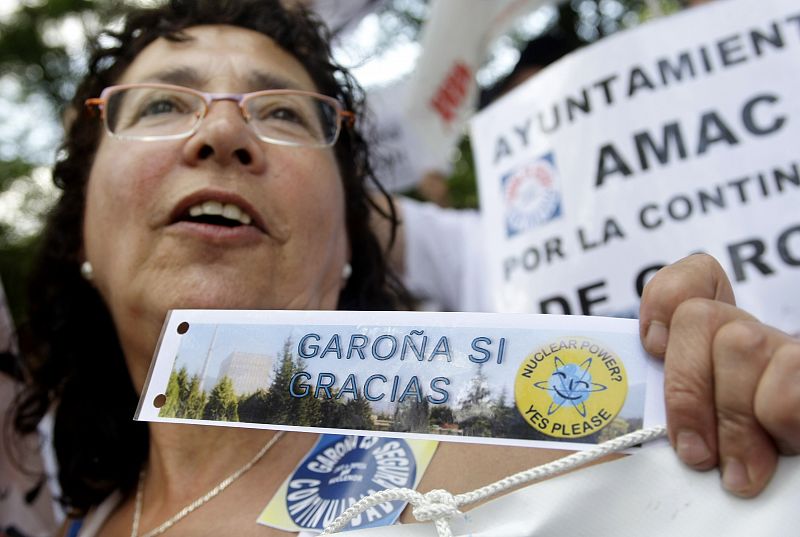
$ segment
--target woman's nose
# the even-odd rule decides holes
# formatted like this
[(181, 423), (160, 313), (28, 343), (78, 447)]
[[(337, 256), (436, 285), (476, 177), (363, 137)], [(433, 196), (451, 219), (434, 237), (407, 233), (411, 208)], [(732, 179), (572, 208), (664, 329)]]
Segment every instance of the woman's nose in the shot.
[(261, 173), (265, 168), (266, 163), (263, 144), (248, 125), (236, 102), (214, 102), (194, 134), (188, 139), (183, 148), (185, 161), (191, 165), (196, 165), (212, 161), (222, 166), (238, 165), (253, 173)]

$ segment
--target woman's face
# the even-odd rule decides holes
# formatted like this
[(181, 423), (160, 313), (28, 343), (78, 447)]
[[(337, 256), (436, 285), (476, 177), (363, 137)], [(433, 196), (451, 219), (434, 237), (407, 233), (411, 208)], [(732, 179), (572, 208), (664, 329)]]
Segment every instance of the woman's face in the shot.
[[(343, 283), (341, 273), (348, 256), (343, 187), (332, 148), (278, 147), (261, 141), (246, 124), (234, 101), (215, 101), (196, 133), (185, 139), (153, 142), (122, 140), (103, 135), (89, 177), (84, 225), (84, 253), (95, 269), (93, 281), (110, 308), (122, 338), (142, 320), (161, 322), (170, 308), (334, 309)], [(229, 26), (197, 26), (186, 31), (193, 39), (176, 43), (160, 38), (142, 51), (117, 83), (158, 82), (176, 83), (209, 92), (248, 92), (263, 89), (265, 79), (297, 89), (316, 91), (316, 87), (301, 64), (269, 38), (257, 32)], [(207, 202), (237, 206), (253, 223), (234, 227), (195, 222), (189, 218), (189, 209)]]

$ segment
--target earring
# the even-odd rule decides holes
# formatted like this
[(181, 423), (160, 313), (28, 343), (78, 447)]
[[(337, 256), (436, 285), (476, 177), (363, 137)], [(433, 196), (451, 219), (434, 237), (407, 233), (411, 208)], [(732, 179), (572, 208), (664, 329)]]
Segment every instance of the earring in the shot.
[(91, 263), (87, 260), (81, 264), (80, 268), (80, 272), (83, 278), (88, 281), (92, 281), (93, 277), (93, 267)]
[(347, 280), (349, 279), (352, 274), (352, 267), (350, 263), (348, 262), (343, 266), (342, 271), (342, 279), (346, 281)]

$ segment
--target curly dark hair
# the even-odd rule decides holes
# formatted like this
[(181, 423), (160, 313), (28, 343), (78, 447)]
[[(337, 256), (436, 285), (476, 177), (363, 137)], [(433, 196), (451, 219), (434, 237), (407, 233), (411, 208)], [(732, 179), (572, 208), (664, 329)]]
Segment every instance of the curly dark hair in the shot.
[[(270, 37), (304, 66), (320, 92), (338, 99), (346, 109), (359, 113), (363, 104), (363, 92), (349, 73), (331, 59), (328, 33), (323, 24), (302, 6), (286, 7), (278, 0), (242, 0), (214, 1), (175, 0), (162, 7), (130, 10), (120, 32), (107, 31), (95, 38), (86, 76), (78, 88), (71, 107), (77, 113), (59, 151), (53, 179), (63, 191), (47, 222), (38, 261), (32, 275), (29, 311), (23, 343), (30, 386), (17, 407), (16, 426), (21, 432), (32, 432), (49, 408), (55, 404), (54, 442), (64, 505), (75, 513), (84, 512), (116, 489), (131, 490), (148, 453), (148, 426), (132, 420), (138, 397), (130, 379), (111, 315), (97, 291), (79, 276), (86, 184), (101, 134), (101, 122), (84, 110), (83, 102), (116, 82), (141, 51), (158, 37), (179, 42), (192, 39), (183, 30), (196, 25), (223, 24), (254, 30)], [(388, 198), (371, 170), (367, 144), (355, 127), (344, 128), (334, 149), (345, 191), (346, 225), (352, 252), (352, 275), (339, 297), (339, 309), (389, 310), (405, 302), (406, 293), (386, 264), (381, 246), (368, 223), (372, 209), (397, 224), (390, 198), (388, 214), (376, 207), (366, 189), (369, 182)]]

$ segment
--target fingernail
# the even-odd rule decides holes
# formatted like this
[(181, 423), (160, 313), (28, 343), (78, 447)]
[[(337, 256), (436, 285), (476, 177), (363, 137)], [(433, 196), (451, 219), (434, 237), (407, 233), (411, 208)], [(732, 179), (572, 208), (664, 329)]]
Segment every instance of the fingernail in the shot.
[(737, 459), (732, 457), (726, 459), (723, 468), (722, 482), (725, 489), (733, 493), (741, 493), (747, 491), (750, 485), (750, 481), (745, 466)]
[(680, 459), (688, 465), (693, 466), (698, 465), (707, 461), (711, 454), (706, 444), (698, 434), (692, 431), (682, 431), (678, 433), (676, 440), (676, 450)]
[(664, 354), (667, 345), (668, 335), (668, 330), (665, 324), (659, 321), (651, 321), (645, 337), (645, 346), (649, 352), (656, 354)]

